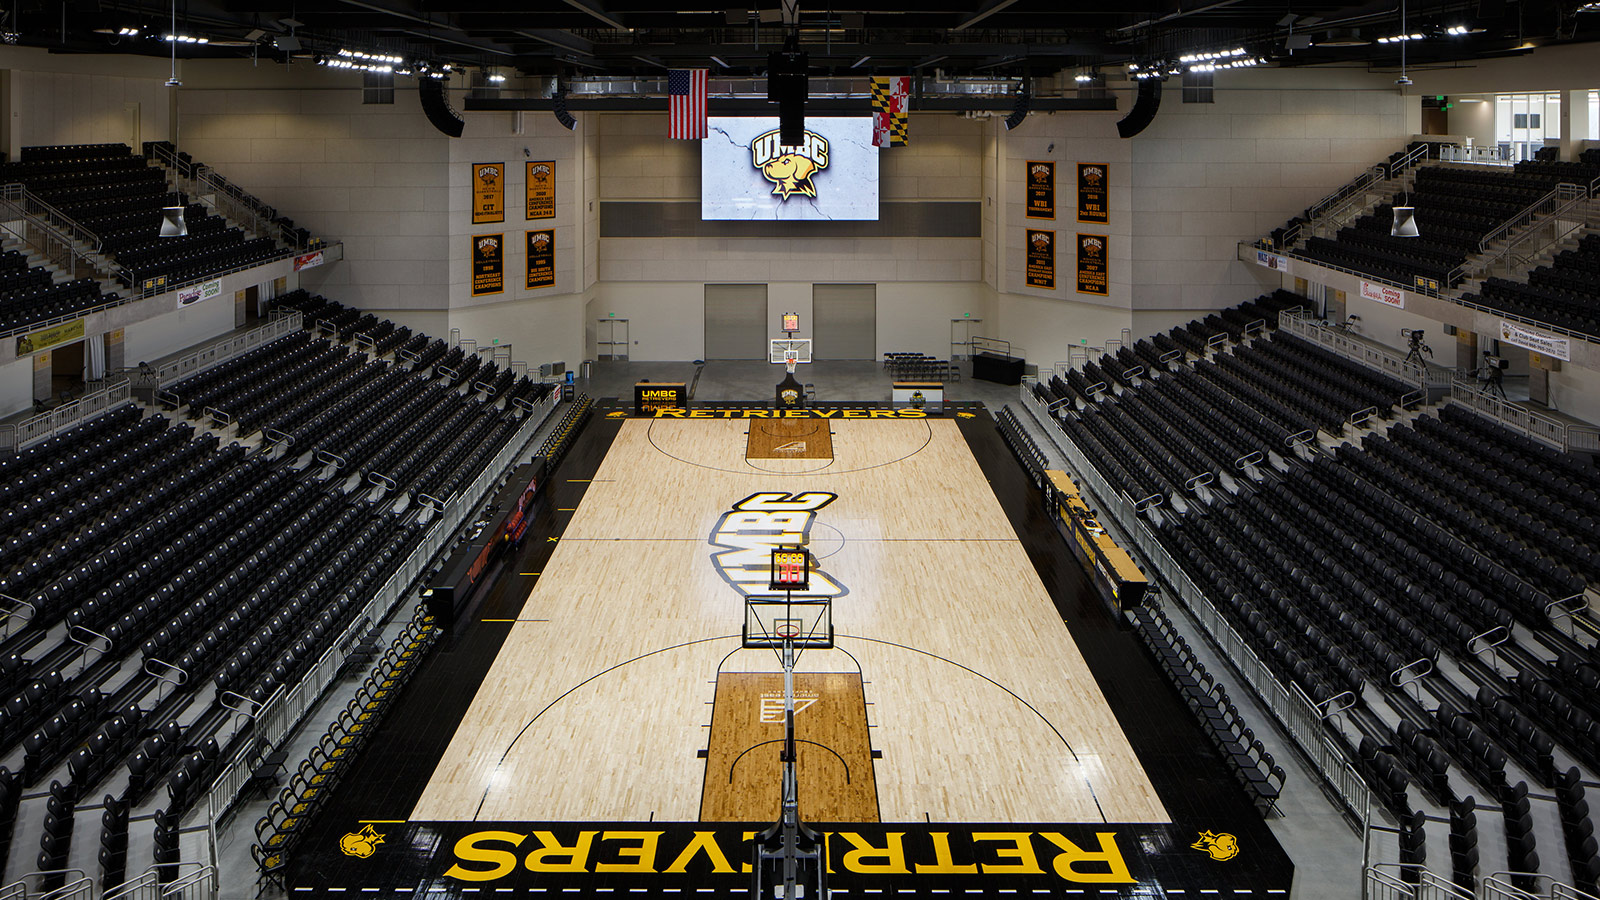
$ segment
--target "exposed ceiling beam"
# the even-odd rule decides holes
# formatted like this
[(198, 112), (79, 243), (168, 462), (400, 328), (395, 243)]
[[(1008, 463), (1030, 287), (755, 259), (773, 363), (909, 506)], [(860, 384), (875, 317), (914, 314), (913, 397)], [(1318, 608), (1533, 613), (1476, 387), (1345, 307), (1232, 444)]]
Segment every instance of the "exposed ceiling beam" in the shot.
[(594, 56), (592, 42), (564, 30), (556, 29), (516, 29), (514, 34), (570, 52), (586, 56)]
[(599, 20), (612, 28), (619, 30), (631, 30), (620, 19), (609, 14), (598, 0), (564, 0), (568, 5), (589, 15)]
[(989, 0), (973, 14), (955, 26), (953, 30), (960, 31), (968, 28), (982, 21), (990, 16), (1007, 8), (1014, 4), (1017, 0)]

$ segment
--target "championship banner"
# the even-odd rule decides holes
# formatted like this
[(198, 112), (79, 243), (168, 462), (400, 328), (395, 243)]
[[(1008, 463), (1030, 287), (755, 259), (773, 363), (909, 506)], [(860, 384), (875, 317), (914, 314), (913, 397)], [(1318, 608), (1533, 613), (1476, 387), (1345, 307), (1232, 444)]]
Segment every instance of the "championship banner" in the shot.
[(1055, 219), (1055, 164), (1051, 161), (1027, 161), (1027, 203), (1026, 216), (1030, 218)]
[(1570, 361), (1570, 339), (1508, 320), (1500, 320), (1500, 341), (1564, 361)]
[(472, 296), (478, 296), (501, 293), (504, 289), (503, 264), (503, 234), (490, 234), (472, 237)]
[(504, 221), (504, 179), (505, 167), (504, 163), (473, 164), (472, 171), (473, 197), (472, 224), (499, 223)]
[(555, 217), (555, 206), (556, 186), (554, 161), (531, 161), (526, 163), (526, 204), (525, 219), (532, 220), (551, 218)]
[(531, 289), (553, 286), (555, 282), (554, 261), (554, 229), (526, 231), (526, 288)]
[(1081, 223), (1104, 224), (1109, 223), (1108, 202), (1108, 165), (1099, 163), (1078, 163), (1078, 202), (1077, 221)]
[(1078, 233), (1077, 238), (1077, 292), (1104, 296), (1109, 295), (1106, 244), (1107, 239), (1104, 235)]
[(876, 77), (871, 78), (873, 119), (873, 145), (879, 147), (905, 146), (908, 142), (908, 119), (910, 80), (908, 76)]
[(46, 350), (59, 345), (82, 339), (85, 335), (85, 320), (81, 318), (68, 323), (34, 331), (17, 337), (15, 353), (18, 357)]
[(1055, 289), (1055, 268), (1054, 231), (1029, 229), (1026, 232), (1026, 284), (1031, 287)]

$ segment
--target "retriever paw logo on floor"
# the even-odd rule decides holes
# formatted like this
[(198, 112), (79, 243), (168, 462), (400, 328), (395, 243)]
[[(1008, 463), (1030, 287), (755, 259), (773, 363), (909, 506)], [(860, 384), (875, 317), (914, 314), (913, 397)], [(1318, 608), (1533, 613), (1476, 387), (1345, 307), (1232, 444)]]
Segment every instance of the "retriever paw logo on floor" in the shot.
[(1228, 861), (1239, 855), (1240, 849), (1237, 838), (1230, 833), (1214, 833), (1208, 830), (1199, 833), (1198, 840), (1190, 847), (1204, 851), (1215, 861)]
[(368, 824), (363, 827), (360, 832), (348, 833), (341, 837), (339, 844), (340, 849), (345, 855), (364, 859), (372, 856), (377, 845), (384, 842), (384, 836), (376, 832), (372, 825)]

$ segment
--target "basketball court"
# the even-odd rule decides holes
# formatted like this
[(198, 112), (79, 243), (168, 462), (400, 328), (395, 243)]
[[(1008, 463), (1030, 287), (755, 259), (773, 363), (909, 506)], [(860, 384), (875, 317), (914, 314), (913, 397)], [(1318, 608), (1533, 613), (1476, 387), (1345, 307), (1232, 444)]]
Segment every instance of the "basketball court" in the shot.
[[(470, 897), (485, 891), (559, 892), (562, 896), (755, 890), (751, 877), (766, 878), (783, 805), (788, 730), (783, 637), (792, 645), (794, 805), (835, 898), (854, 892), (1153, 896), (1146, 889), (1285, 894), (1293, 872), (1279, 845), (1237, 795), (1166, 685), (1102, 608), (1063, 607), (1084, 577), (1050, 521), (1015, 506), (1030, 488), (980, 403), (954, 404), (939, 412), (877, 404), (782, 408), (736, 403), (641, 408), (607, 401), (550, 489), (522, 554), (417, 678), (424, 698), (401, 708), (388, 774), (357, 775), (345, 809), (295, 862), (291, 894)], [(773, 603), (779, 561), (807, 550), (805, 588)], [(334, 849), (340, 838), (372, 828), (381, 840), (360, 860)], [(1067, 622), (1088, 613), (1094, 662), (1092, 668)], [(1219, 833), (1236, 851), (1221, 857), (1212, 848)]]
[(776, 766), (761, 700), (782, 668), (773, 651), (741, 648), (745, 590), (765, 576), (765, 547), (776, 539), (805, 541), (834, 600), (835, 649), (804, 651), (797, 665), (817, 699), (796, 714), (797, 731), (817, 735), (800, 768), (802, 807), (816, 821), (1075, 822), (1166, 822), (1168, 817), (953, 421), (938, 419), (838, 419), (633, 419), (624, 423), (523, 608), (526, 621), (517, 622), (410, 817), (414, 820), (772, 821), (776, 807)]

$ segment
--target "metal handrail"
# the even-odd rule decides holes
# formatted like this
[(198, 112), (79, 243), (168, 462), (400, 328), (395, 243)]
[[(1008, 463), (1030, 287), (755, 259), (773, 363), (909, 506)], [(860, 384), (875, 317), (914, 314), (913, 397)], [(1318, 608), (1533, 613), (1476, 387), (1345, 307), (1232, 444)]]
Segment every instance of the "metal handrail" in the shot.
[(297, 233), (274, 220), (276, 209), (221, 175), (206, 164), (195, 162), (186, 163), (177, 157), (177, 148), (163, 142), (150, 145), (150, 157), (171, 171), (177, 179), (188, 179), (193, 194), (211, 192), (218, 207), (225, 199), (233, 209), (227, 211), (243, 221), (252, 230), (294, 250), (297, 254), (320, 244), (320, 240), (314, 239), (303, 245), (299, 243)]
[(24, 213), (30, 216), (42, 219), (51, 230), (68, 232), (70, 239), (89, 244), (98, 252), (102, 244), (100, 237), (32, 192), (23, 183), (13, 183), (5, 185), (0, 195), (6, 200), (20, 205)]
[(276, 317), (265, 324), (246, 332), (222, 340), (162, 364), (155, 369), (155, 387), (188, 377), (234, 357), (240, 353), (302, 329), (304, 315), (296, 310), (285, 315)]
[(1304, 216), (1308, 221), (1296, 225), (1284, 233), (1283, 246), (1291, 246), (1297, 241), (1308, 225), (1327, 224), (1314, 222), (1320, 216), (1326, 220), (1339, 218), (1352, 206), (1365, 202), (1367, 193), (1378, 184), (1401, 176), (1408, 170), (1427, 157), (1428, 147), (1425, 143), (1413, 149), (1393, 163), (1383, 163), (1372, 166), (1350, 182), (1331, 193), (1306, 210)]
[(1562, 182), (1518, 213), (1508, 218), (1481, 238), (1478, 245), (1478, 253), (1483, 254), (1491, 243), (1502, 238), (1515, 229), (1529, 223), (1541, 215), (1540, 208), (1559, 202), (1564, 202), (1580, 195), (1585, 198), (1589, 195), (1586, 187), (1566, 182)]
[(1419, 367), (1406, 356), (1384, 347), (1365, 341), (1327, 325), (1304, 310), (1290, 309), (1279, 313), (1279, 330), (1316, 345), (1337, 355), (1396, 378), (1430, 388), (1447, 388), (1450, 384), (1450, 370), (1437, 366)]
[(1578, 423), (1569, 423), (1493, 396), (1479, 390), (1475, 380), (1460, 373), (1453, 373), (1450, 400), (1491, 419), (1504, 427), (1563, 451), (1600, 452), (1600, 427)]
[[(1481, 277), (1489, 277), (1497, 263), (1508, 261), (1505, 267), (1507, 277), (1514, 271), (1525, 271), (1528, 263), (1552, 245), (1564, 240), (1571, 234), (1589, 224), (1592, 217), (1588, 194), (1580, 192), (1549, 213), (1545, 222), (1539, 224), (1557, 223), (1569, 217), (1575, 218), (1574, 225), (1564, 230), (1556, 228), (1547, 239), (1530, 249), (1520, 249), (1523, 244), (1533, 240), (1543, 233), (1539, 226), (1531, 226), (1487, 259), (1479, 261)], [(1581, 214), (1573, 217), (1572, 213), (1581, 210)]]
[(48, 412), (31, 417), (18, 424), (0, 430), (0, 452), (9, 452), (22, 449), (35, 442), (50, 437), (87, 419), (130, 400), (130, 382), (125, 378), (116, 378), (99, 390), (87, 393), (73, 401)]

